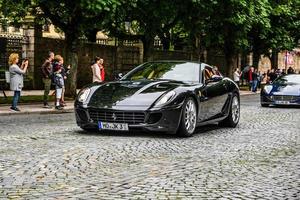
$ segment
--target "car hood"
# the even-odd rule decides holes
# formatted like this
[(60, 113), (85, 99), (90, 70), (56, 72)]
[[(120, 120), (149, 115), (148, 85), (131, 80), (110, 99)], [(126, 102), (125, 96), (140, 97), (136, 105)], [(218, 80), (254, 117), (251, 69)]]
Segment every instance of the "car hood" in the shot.
[(174, 81), (160, 81), (142, 80), (140, 81), (124, 81), (112, 82), (106, 83), (102, 85), (96, 90), (92, 96), (88, 105), (91, 107), (112, 109), (126, 107), (127, 110), (129, 106), (133, 109), (139, 109), (139, 107), (148, 108), (164, 93), (167, 91), (174, 89), (179, 86), (185, 83)]
[(274, 84), (273, 87), (271, 94), (274, 95), (285, 95), (300, 96), (300, 84), (286, 84), (284, 85)]

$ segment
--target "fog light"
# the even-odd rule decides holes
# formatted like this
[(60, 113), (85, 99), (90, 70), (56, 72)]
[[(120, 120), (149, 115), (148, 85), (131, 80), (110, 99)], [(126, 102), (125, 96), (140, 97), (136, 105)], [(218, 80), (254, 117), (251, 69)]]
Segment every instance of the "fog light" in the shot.
[(153, 124), (158, 122), (161, 118), (162, 117), (162, 113), (151, 113), (147, 121), (149, 124)]

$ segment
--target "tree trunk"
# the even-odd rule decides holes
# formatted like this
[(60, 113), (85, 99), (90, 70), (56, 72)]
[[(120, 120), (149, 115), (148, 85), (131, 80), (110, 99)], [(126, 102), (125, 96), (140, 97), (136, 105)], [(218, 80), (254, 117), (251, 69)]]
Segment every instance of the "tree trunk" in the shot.
[(232, 78), (233, 78), (233, 76), (234, 68), (236, 67), (237, 55), (236, 55), (233, 53), (225, 53), (226, 67), (226, 72), (225, 76)]
[(273, 69), (277, 69), (278, 67), (278, 51), (274, 50), (272, 50), (272, 54), (270, 59), (271, 61), (271, 68)]
[(92, 29), (94, 30), (91, 30), (87, 32), (85, 33), (87, 34), (85, 34), (89, 42), (94, 42), (95, 44), (97, 40), (97, 36), (98, 30), (96, 29)]
[(258, 68), (260, 57), (261, 56), (259, 52), (257, 51), (253, 51), (253, 66), (254, 68)]
[(170, 33), (164, 33), (166, 34), (162, 34), (162, 36), (160, 38), (162, 42), (163, 47), (163, 51), (164, 50), (166, 51), (170, 49), (170, 41), (171, 43)]
[(154, 37), (148, 36), (144, 36), (143, 40), (142, 38), (143, 46), (143, 55), (144, 53), (143, 58), (144, 62), (154, 61), (153, 60), (154, 44)]
[(78, 54), (77, 49), (79, 42), (76, 36), (77, 35), (75, 35), (71, 33), (66, 33), (65, 42), (66, 46), (65, 47), (66, 57), (64, 66), (66, 67), (71, 64), (71, 68), (70, 73), (66, 82), (66, 91), (65, 95), (69, 97), (75, 98), (77, 94), (76, 90), (77, 88), (77, 79), (78, 59)]

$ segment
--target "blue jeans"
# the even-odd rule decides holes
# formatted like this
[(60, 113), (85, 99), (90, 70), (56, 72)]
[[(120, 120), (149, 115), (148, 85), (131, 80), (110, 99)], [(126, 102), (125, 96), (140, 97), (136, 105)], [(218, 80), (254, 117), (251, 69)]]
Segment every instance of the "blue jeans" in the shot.
[(12, 105), (13, 108), (16, 108), (21, 94), (21, 91), (14, 91), (14, 93)]
[(258, 81), (256, 80), (255, 79), (252, 83), (252, 92), (256, 92), (257, 91), (257, 87)]

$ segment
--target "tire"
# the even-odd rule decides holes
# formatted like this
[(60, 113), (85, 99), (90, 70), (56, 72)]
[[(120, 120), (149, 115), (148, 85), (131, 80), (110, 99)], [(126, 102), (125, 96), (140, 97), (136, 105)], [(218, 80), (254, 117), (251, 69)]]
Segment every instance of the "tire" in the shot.
[(261, 103), (261, 107), (268, 107), (269, 105), (270, 104)]
[(179, 127), (177, 131), (177, 135), (185, 137), (189, 137), (192, 136), (196, 128), (197, 122), (197, 107), (195, 102), (193, 98), (190, 97), (186, 99), (185, 102), (182, 107), (182, 114)]
[(220, 126), (227, 127), (232, 127), (232, 128), (236, 127), (239, 121), (240, 117), (240, 101), (237, 94), (234, 94), (231, 100), (231, 104), (229, 114), (225, 119), (220, 122), (219, 123)]

